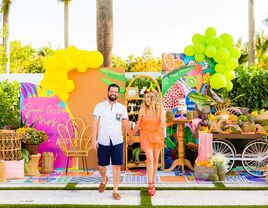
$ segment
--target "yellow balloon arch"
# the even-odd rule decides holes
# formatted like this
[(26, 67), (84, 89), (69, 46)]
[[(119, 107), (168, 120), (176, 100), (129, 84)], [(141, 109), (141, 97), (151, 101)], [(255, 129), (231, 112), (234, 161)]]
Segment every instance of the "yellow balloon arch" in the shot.
[(92, 51), (80, 50), (73, 46), (69, 46), (66, 50), (60, 49), (55, 51), (54, 55), (49, 57), (45, 58), (43, 62), (45, 68), (45, 72), (44, 77), (41, 81), (40, 85), (56, 93), (58, 97), (62, 100), (67, 101), (69, 97), (69, 93), (75, 89), (75, 85), (73, 81), (68, 79), (68, 72), (75, 69), (82, 73), (87, 71), (89, 68), (96, 69), (100, 67), (103, 63), (103, 57), (101, 53), (97, 51)]

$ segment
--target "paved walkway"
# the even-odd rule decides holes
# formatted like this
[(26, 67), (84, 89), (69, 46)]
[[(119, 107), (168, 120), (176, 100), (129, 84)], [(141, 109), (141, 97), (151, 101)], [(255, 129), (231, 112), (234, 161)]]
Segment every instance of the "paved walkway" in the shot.
[(152, 205), (192, 205), (201, 205), (205, 206), (212, 205), (268, 205), (268, 191), (231, 191), (205, 190), (199, 191), (195, 190), (181, 191), (177, 191), (171, 190), (173, 191), (158, 191), (157, 195), (152, 198)]
[[(100, 193), (96, 190), (0, 190), (0, 204), (72, 204), (95, 205), (140, 205), (141, 201), (140, 192), (139, 190), (121, 190), (122, 199), (118, 201), (112, 199), (112, 190), (107, 190), (103, 193)], [(152, 196), (152, 205), (202, 205), (200, 206), (216, 205), (220, 206), (225, 205), (268, 205), (268, 190), (159, 190), (153, 198)], [(167, 184), (160, 187), (188, 187), (198, 187), (215, 188), (214, 184), (182, 183), (176, 184)], [(225, 184), (226, 187), (247, 187), (251, 188), (256, 187), (268, 187), (268, 184), (256, 184), (250, 183), (248, 184)], [(97, 187), (99, 184), (88, 184), (79, 184), (75, 187)], [(49, 187), (63, 187), (60, 184), (55, 184), (52, 186), (49, 183)], [(13, 184), (13, 187), (21, 187), (26, 184)], [(46, 184), (39, 184), (39, 186), (35, 184), (35, 187), (47, 187)], [(1, 183), (1, 187), (7, 187), (5, 184)], [(12, 184), (8, 184), (10, 188)]]
[(81, 204), (104, 205), (140, 205), (140, 191), (126, 190), (128, 191), (121, 191), (121, 195), (122, 197), (120, 201), (112, 199), (112, 191), (105, 191), (104, 193), (100, 193), (96, 190), (82, 190), (84, 191), (76, 190), (69, 191), (67, 190), (58, 190), (54, 191), (48, 190), (18, 190), (14, 191), (6, 190), (2, 190), (0, 193), (0, 204)]

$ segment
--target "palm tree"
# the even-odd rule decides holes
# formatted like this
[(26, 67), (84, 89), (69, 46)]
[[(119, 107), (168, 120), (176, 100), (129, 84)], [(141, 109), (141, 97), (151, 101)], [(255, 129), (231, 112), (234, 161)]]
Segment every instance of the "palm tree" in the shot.
[(266, 17), (263, 21), (265, 26), (268, 26), (268, 14), (266, 14)]
[(103, 65), (106, 67), (111, 67), (112, 65), (112, 56), (113, 36), (113, 1), (111, 0), (96, 0), (96, 17), (97, 37), (97, 48), (100, 53), (102, 53), (103, 57), (104, 57), (104, 61)]
[(68, 47), (69, 43), (69, 4), (71, 0), (59, 0), (59, 1), (64, 3), (64, 45), (65, 49)]
[(263, 30), (262, 32), (258, 33), (256, 37), (256, 48), (257, 54), (256, 52), (256, 57), (258, 61), (258, 66), (262, 67), (260, 68), (268, 69), (268, 35), (265, 35)]
[[(264, 69), (268, 69), (268, 35), (265, 35), (263, 31), (256, 33), (255, 42), (256, 54), (257, 66)], [(248, 53), (249, 49), (249, 45), (250, 44), (246, 43), (243, 44), (241, 39), (239, 39), (236, 44), (237, 47), (240, 48), (241, 52), (241, 57), (239, 58), (239, 62), (240, 64), (247, 63), (249, 60), (249, 55)]]
[(249, 28), (249, 64), (254, 64), (255, 62), (255, 53), (256, 49), (255, 46), (255, 28), (254, 11), (254, 0), (249, 0), (248, 6), (249, 8), (248, 12)]
[(4, 50), (3, 53), (3, 61), (4, 59), (3, 65), (4, 73), (10, 73), (10, 53), (9, 36), (9, 13), (12, 0), (2, 0), (0, 11), (3, 17), (3, 33), (2, 42)]

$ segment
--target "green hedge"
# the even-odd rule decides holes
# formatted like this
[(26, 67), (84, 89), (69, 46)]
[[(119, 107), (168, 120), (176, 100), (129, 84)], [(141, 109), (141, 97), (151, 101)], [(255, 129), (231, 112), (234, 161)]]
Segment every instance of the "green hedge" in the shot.
[[(236, 105), (242, 107), (246, 107), (253, 111), (253, 110), (268, 109), (268, 70), (264, 70), (260, 68), (252, 67), (254, 66), (246, 67), (241, 65), (236, 69), (237, 77), (233, 82), (233, 89), (230, 93), (230, 95), (229, 95), (231, 99), (238, 97), (235, 101)], [(239, 97), (237, 96), (242, 95)]]
[(19, 83), (15, 81), (13, 82), (4, 81), (0, 82), (0, 129), (4, 127), (5, 126), (10, 125), (14, 127), (15, 128), (19, 127), (20, 121), (20, 105), (19, 101), (20, 87)]
[[(149, 88), (150, 86), (150, 84), (151, 80), (147, 78), (142, 78), (135, 80), (135, 81), (132, 86), (137, 86), (139, 89), (140, 90), (144, 87), (145, 87)], [(156, 80), (159, 85), (159, 86), (162, 91), (162, 82), (161, 77), (157, 77)], [(134, 79), (135, 75), (133, 78), (129, 79), (127, 77), (125, 85), (127, 87), (132, 79)], [(155, 84), (153, 82), (153, 86), (156, 90), (157, 89)]]

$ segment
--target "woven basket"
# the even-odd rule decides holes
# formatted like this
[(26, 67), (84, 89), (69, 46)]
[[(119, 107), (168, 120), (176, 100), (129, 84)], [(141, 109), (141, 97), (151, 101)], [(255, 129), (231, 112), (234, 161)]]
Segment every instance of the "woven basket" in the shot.
[(19, 133), (13, 131), (7, 130), (1, 130), (0, 133), (0, 160), (12, 161), (21, 159), (21, 138)]
[(45, 174), (51, 173), (54, 169), (54, 156), (52, 152), (44, 152), (42, 155), (42, 161), (41, 172), (43, 173), (47, 173)]
[(6, 171), (5, 164), (4, 163), (0, 161), (0, 182), (2, 182), (6, 180)]

